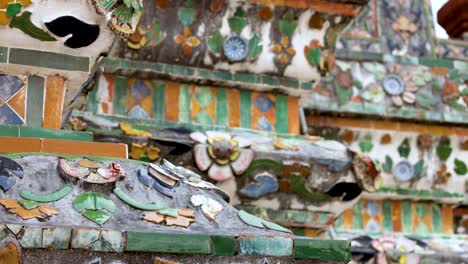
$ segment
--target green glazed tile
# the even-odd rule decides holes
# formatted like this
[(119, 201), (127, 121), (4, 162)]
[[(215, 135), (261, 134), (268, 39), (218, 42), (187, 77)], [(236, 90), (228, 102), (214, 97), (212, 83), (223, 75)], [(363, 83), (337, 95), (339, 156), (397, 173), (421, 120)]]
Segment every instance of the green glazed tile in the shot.
[(272, 86), (278, 86), (280, 83), (278, 78), (273, 76), (267, 75), (262, 75), (261, 78), (262, 82), (265, 84)]
[(305, 184), (306, 184), (305, 179), (304, 177), (296, 175), (291, 175), (290, 178), (291, 182), (290, 183), (290, 189), (292, 192), (297, 194), (304, 198), (313, 202), (323, 202), (328, 201), (332, 198), (326, 194), (312, 191), (307, 188)]
[(235, 256), (236, 241), (235, 237), (231, 236), (226, 236), (214, 235), (216, 236), (212, 236), (213, 250), (213, 255), (218, 256)]
[(126, 78), (121, 76), (117, 76), (114, 80), (114, 88), (113, 109), (113, 114), (116, 115), (125, 115), (126, 113), (127, 91), (127, 80)]
[(276, 98), (275, 111), (276, 109), (276, 132), (281, 133), (288, 133), (289, 129), (288, 120), (288, 118), (300, 118), (298, 117), (289, 117), (288, 114), (288, 97), (284, 95), (277, 95)]
[(90, 132), (75, 131), (67, 130), (58, 130), (39, 128), (26, 126), (20, 127), (20, 137), (37, 138), (62, 139), (63, 140), (83, 141), (92, 142), (93, 140), (93, 134)]
[(431, 67), (438, 67), (453, 68), (453, 63), (451, 60), (439, 59), (432, 58), (428, 57), (421, 57), (419, 58), (419, 62), (421, 65), (425, 65)]
[(43, 247), (42, 243), (43, 237), (43, 233), (42, 228), (29, 227), (25, 227), (24, 230), (23, 234), (19, 240), (18, 241), (22, 247), (27, 248), (41, 248)]
[(256, 256), (291, 256), (293, 249), (293, 238), (277, 237), (241, 237), (238, 239), (239, 243), (239, 255)]
[(256, 74), (248, 73), (236, 73), (235, 76), (235, 80), (240, 82), (249, 83), (257, 83), (257, 76)]
[(411, 202), (409, 201), (403, 201), (402, 204), (402, 213), (401, 217), (402, 217), (403, 228), (403, 232), (407, 233), (411, 233), (413, 231), (412, 220), (412, 213)]
[(16, 235), (21, 231), (23, 227), (22, 225), (12, 224), (6, 224), (6, 226), (12, 233)]
[(8, 53), (8, 48), (6, 47), (0, 47), (0, 63), (7, 63)]
[(22, 199), (18, 201), (24, 208), (29, 210), (32, 209), (36, 208), (42, 205), (42, 203), (25, 199)]
[(216, 122), (218, 125), (227, 126), (229, 125), (229, 114), (228, 107), (227, 90), (224, 88), (218, 88), (216, 92)]
[(348, 59), (353, 60), (374, 61), (382, 61), (383, 59), (383, 55), (379, 53), (363, 52), (359, 52), (346, 50), (342, 49), (339, 49), (335, 51), (335, 55), (337, 59)]
[(18, 126), (0, 125), (0, 136), (13, 137), (19, 137), (19, 131), (20, 127)]
[(101, 233), (101, 241), (102, 241), (112, 249), (112, 251), (118, 252), (122, 252), (123, 251), (124, 243), (124, 237), (121, 231), (111, 230), (102, 230)]
[(111, 217), (110, 213), (100, 210), (94, 210), (86, 209), (82, 214), (83, 216), (96, 223), (100, 225), (101, 225), (108, 221)]
[(34, 195), (30, 189), (26, 190), (22, 190), (20, 193), (21, 197), (33, 201), (45, 203), (57, 201), (63, 198), (69, 194), (73, 189), (74, 185), (67, 184), (59, 190), (55, 192), (49, 194), (41, 195)]
[(26, 120), (28, 126), (33, 127), (42, 128), (43, 114), (44, 94), (45, 80), (43, 77), (32, 75), (28, 77), (27, 101), (27, 105)]
[(20, 3), (10, 3), (7, 5), (6, 14), (7, 16), (11, 18), (15, 17), (21, 10), (22, 6), (22, 4)]
[(313, 84), (310, 82), (301, 82), (301, 88), (305, 90), (312, 90), (313, 88)]
[(166, 65), (166, 67), (165, 68), (167, 73), (178, 75), (186, 75), (193, 76), (194, 72), (194, 70), (190, 68), (182, 66), (176, 65)]
[(392, 216), (393, 218), (392, 209), (392, 201), (390, 200), (383, 200), (383, 215), (382, 213), (383, 221), (383, 227), (384, 231), (388, 232), (392, 232), (393, 230), (393, 225)]
[(98, 240), (100, 236), (100, 232), (99, 230), (89, 229), (74, 229), (72, 234), (71, 247), (71, 248), (78, 249), (83, 248), (92, 243)]
[(129, 205), (138, 209), (149, 211), (153, 211), (160, 210), (165, 207), (164, 206), (156, 204), (147, 204), (139, 202), (135, 200), (126, 194), (118, 187), (116, 187), (113, 192), (118, 197), (123, 201)]
[(442, 233), (442, 221), (441, 208), (439, 204), (432, 203), (432, 220), (433, 232), (436, 233)]
[(153, 93), (153, 118), (158, 121), (163, 121), (165, 118), (165, 105), (166, 107), (165, 100), (165, 95), (166, 83), (161, 81), (161, 82), (158, 81), (153, 83), (154, 92)]
[(279, 79), (280, 83), (280, 85), (285, 87), (292, 88), (299, 88), (299, 81), (296, 79), (285, 77)]
[(68, 249), (71, 240), (71, 236), (72, 230), (69, 228), (65, 228), (55, 227), (53, 228), (45, 228), (43, 231), (43, 237), (42, 244), (44, 248), (63, 249)]
[(199, 69), (198, 72), (198, 76), (206, 79), (212, 79), (213, 77), (213, 73), (209, 70), (203, 69)]
[(241, 90), (240, 92), (240, 96), (241, 104), (240, 102), (241, 111), (240, 115), (241, 125), (242, 128), (250, 128), (251, 126), (251, 94), (249, 91)]
[(360, 200), (353, 208), (353, 229), (358, 229), (356, 230), (364, 229), (364, 227), (362, 215), (363, 208), (362, 207), (362, 200)]
[(85, 57), (79, 57), (63, 54), (23, 49), (11, 48), (9, 58), (9, 63), (14, 64), (27, 65), (48, 68), (63, 70), (74, 71), (89, 72), (89, 58)]
[(178, 121), (182, 123), (189, 123), (191, 118), (190, 108), (191, 106), (191, 97), (190, 88), (187, 84), (182, 84), (181, 86), (180, 84), (179, 97), (179, 119)]
[(294, 257), (301, 259), (315, 259), (326, 260), (349, 261), (351, 258), (351, 246), (349, 241), (339, 240), (325, 240), (317, 239), (295, 238), (294, 241)]
[(88, 250), (100, 252), (112, 252), (114, 251), (110, 246), (109, 244), (102, 240), (102, 238), (101, 238), (96, 241), (82, 248)]
[(232, 74), (230, 72), (226, 71), (213, 71), (213, 77), (218, 80), (228, 81), (232, 81), (234, 78)]
[(127, 234), (126, 251), (153, 252), (170, 253), (193, 254), (212, 254), (211, 245), (211, 237), (207, 235), (191, 234), (177, 234), (149, 233), (128, 231)]

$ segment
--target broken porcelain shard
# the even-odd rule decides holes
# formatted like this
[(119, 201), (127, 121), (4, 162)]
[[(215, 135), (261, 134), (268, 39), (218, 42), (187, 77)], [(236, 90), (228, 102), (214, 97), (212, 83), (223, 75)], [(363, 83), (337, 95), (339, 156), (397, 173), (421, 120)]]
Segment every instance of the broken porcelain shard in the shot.
[(59, 158), (59, 166), (62, 172), (68, 176), (75, 178), (82, 178), (86, 176), (90, 173), (90, 170), (87, 168), (79, 166), (75, 166), (69, 163), (72, 163), (62, 158)]
[(211, 218), (209, 219), (215, 220), (215, 218), (223, 209), (223, 208), (222, 204), (213, 199), (207, 197), (202, 195), (193, 195), (190, 200), (192, 204), (196, 207), (202, 206), (201, 207), (202, 211), (206, 217)]
[(24, 172), (22, 166), (15, 161), (11, 159), (4, 157), (0, 157), (0, 187), (3, 191), (7, 191), (13, 187), (16, 183), (16, 177), (21, 178), (23, 178), (24, 174)]

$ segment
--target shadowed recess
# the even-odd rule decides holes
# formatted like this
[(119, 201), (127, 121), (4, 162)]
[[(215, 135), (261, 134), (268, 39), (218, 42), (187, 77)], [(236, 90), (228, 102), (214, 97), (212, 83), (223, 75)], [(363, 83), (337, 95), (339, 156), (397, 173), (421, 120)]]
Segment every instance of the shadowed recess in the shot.
[(85, 47), (90, 45), (96, 41), (100, 33), (100, 29), (98, 25), (94, 25), (88, 24), (72, 16), (62, 16), (52, 21), (45, 23), (48, 30), (57, 36), (64, 37), (70, 34), (73, 35), (64, 42), (65, 46), (72, 48), (78, 48)]

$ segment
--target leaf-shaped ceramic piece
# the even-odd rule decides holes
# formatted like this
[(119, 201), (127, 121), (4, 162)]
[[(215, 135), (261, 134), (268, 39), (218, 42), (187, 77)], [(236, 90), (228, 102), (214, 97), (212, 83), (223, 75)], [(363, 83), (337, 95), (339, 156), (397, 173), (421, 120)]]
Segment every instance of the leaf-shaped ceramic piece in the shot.
[(17, 16), (13, 18), (12, 19), (9, 25), (12, 28), (17, 28), (22, 31), (26, 34), (36, 39), (43, 41), (56, 41), (56, 39), (51, 36), (50, 35), (50, 34), (44, 31), (33, 24), (31, 20), (31, 12), (27, 11), (26, 11), (21, 14), (21, 16)]
[(454, 170), (457, 174), (462, 176), (466, 174), (468, 170), (467, 171), (467, 167), (464, 161), (457, 159), (455, 159), (454, 163), (455, 165)]

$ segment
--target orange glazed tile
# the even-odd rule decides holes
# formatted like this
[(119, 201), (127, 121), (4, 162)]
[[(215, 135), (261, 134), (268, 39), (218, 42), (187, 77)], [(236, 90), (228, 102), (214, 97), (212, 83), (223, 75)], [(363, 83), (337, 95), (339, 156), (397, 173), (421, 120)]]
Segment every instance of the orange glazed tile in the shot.
[(240, 91), (237, 89), (227, 89), (228, 105), (229, 126), (230, 127), (239, 127), (241, 126), (240, 119)]
[(346, 229), (353, 229), (353, 209), (348, 209), (344, 211), (343, 216), (343, 228)]
[(7, 102), (9, 106), (11, 106), (20, 117), (24, 120), (25, 116), (25, 106), (26, 88), (20, 88), (22, 89), (18, 92)]
[(127, 144), (107, 143), (92, 142), (74, 141), (67, 140), (47, 139), (42, 139), (43, 144), (42, 148), (42, 152), (62, 154), (75, 155), (91, 156), (120, 158), (124, 159), (128, 158), (127, 153)]
[(324, 0), (264, 0), (249, 0), (250, 2), (262, 4), (271, 4), (279, 6), (287, 6), (295, 8), (311, 8), (319, 12), (326, 13), (330, 13), (343, 15), (348, 16), (355, 16), (359, 13), (360, 9), (359, 7), (349, 4), (332, 3)]
[(62, 113), (65, 90), (65, 79), (61, 77), (57, 76), (52, 76), (47, 78), (46, 85), (46, 93), (44, 109), (44, 114), (43, 127), (53, 129), (59, 129), (61, 125), (62, 117)]
[(8, 153), (31, 152), (41, 152), (41, 139), (39, 138), (26, 138), (6, 137), (0, 137), (0, 153)]
[(299, 101), (299, 97), (288, 96), (288, 130), (290, 134), (296, 134), (296, 135), (300, 134), (300, 119), (299, 108), (300, 110)]
[(101, 86), (99, 90), (99, 93), (106, 93), (105, 99), (107, 99), (105, 101), (99, 96), (100, 109), (102, 110), (102, 114), (112, 114), (113, 112), (113, 108), (114, 88), (114, 77), (106, 74), (106, 75), (102, 76), (104, 77), (108, 85), (104, 88)]
[(166, 96), (165, 100), (166, 104), (166, 110), (165, 117), (167, 121), (178, 121), (179, 115), (179, 85), (176, 83), (172, 82), (168, 82), (166, 88)]
[(452, 206), (448, 205), (442, 205), (442, 232), (445, 234), (453, 234), (453, 210)]
[(401, 202), (399, 201), (393, 201), (392, 204), (392, 221), (393, 231), (396, 232), (401, 232), (402, 230), (402, 214), (401, 216), (402, 211), (401, 206)]
[(317, 229), (309, 228), (305, 228), (304, 231), (304, 236), (307, 237), (317, 237), (319, 233)]

